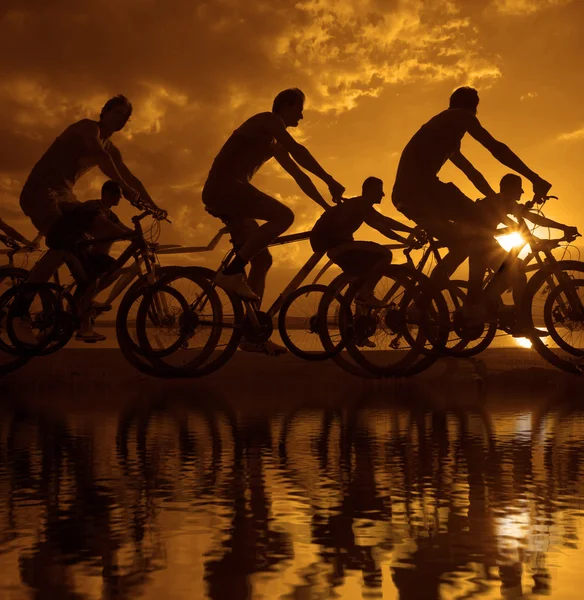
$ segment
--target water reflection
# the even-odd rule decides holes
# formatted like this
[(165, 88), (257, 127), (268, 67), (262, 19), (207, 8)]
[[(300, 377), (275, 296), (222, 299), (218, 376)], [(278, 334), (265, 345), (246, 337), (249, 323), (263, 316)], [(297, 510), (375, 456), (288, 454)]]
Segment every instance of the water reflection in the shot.
[(584, 409), (551, 389), (511, 402), (497, 390), (485, 392), (404, 387), (400, 389), (363, 388), (360, 396), (321, 400), (317, 391), (283, 410), (276, 401), (260, 410), (240, 398), (221, 398), (201, 387), (174, 391), (94, 389), (65, 402), (59, 388), (20, 395), (4, 391), (0, 409), (0, 597), (45, 599), (204, 598), (214, 599), (283, 598), (294, 600), (335, 597), (421, 599), (458, 598), (579, 597), (583, 485)]

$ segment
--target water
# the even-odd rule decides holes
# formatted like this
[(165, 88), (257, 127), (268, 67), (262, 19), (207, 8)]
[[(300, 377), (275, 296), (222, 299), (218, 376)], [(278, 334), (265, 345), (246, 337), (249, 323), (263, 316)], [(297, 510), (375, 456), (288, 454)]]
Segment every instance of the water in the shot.
[(169, 383), (120, 389), (113, 386), (31, 388), (27, 393), (4, 389), (0, 409), (0, 599), (184, 599), (273, 599), (308, 600), (324, 598), (448, 599), (453, 598), (581, 598), (584, 497), (584, 410), (567, 387), (557, 391), (555, 383), (525, 389), (516, 381), (481, 392), (471, 385), (382, 387), (361, 385), (362, 394), (331, 397), (313, 381), (303, 397), (281, 394), (258, 402), (239, 389), (222, 397), (192, 383), (176, 389)]

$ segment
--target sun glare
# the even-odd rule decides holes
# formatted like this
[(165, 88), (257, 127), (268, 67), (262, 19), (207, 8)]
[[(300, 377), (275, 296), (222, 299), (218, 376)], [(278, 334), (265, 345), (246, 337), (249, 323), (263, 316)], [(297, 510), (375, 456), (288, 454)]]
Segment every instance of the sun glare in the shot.
[(505, 251), (510, 251), (514, 247), (523, 245), (525, 242), (521, 235), (517, 231), (508, 235), (498, 237), (497, 240), (502, 247), (503, 247)]
[(532, 342), (527, 338), (516, 338), (516, 342), (518, 346), (522, 348), (529, 349), (532, 347)]

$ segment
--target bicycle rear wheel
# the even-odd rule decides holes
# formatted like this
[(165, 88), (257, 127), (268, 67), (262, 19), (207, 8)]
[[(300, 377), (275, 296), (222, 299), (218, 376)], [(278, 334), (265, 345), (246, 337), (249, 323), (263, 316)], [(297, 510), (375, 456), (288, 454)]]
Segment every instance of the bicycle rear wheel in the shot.
[(337, 365), (350, 374), (363, 378), (374, 378), (373, 374), (356, 363), (346, 350), (342, 329), (346, 327), (346, 318), (341, 319), (341, 315), (345, 315), (345, 310), (350, 312), (351, 308), (345, 297), (355, 283), (353, 279), (342, 272), (327, 287), (318, 308), (319, 335), (323, 348)]
[(483, 330), (480, 336), (472, 340), (466, 339), (457, 332), (457, 320), (465, 303), (468, 289), (468, 282), (457, 280), (450, 280), (444, 288), (443, 293), (448, 308), (450, 325), (448, 341), (444, 351), (446, 355), (457, 357), (471, 357), (479, 354), (489, 347), (496, 335), (497, 331), (497, 322), (492, 320), (485, 322)]
[[(53, 283), (44, 282), (42, 283), (24, 283), (8, 291), (6, 295), (9, 305), (6, 316), (6, 330), (12, 346), (4, 348), (7, 352), (31, 357), (47, 355), (56, 352), (67, 344), (75, 331), (76, 322), (73, 298), (59, 286)], [(17, 320), (25, 321), (30, 328), (30, 332), (36, 339), (35, 343), (19, 338), (19, 332), (15, 325)]]
[[(298, 288), (287, 297), (279, 313), (278, 324), (280, 334), (287, 348), (294, 354), (303, 359), (311, 361), (321, 361), (330, 358), (333, 354), (324, 348), (319, 333), (320, 325), (318, 321), (318, 309), (321, 301), (327, 290), (327, 286), (320, 284), (310, 284)], [(337, 352), (334, 346), (332, 352)]]
[[(411, 376), (427, 369), (440, 357), (448, 339), (449, 325), (447, 305), (441, 293), (433, 287), (427, 277), (411, 269), (397, 265), (388, 265), (375, 285), (375, 297), (383, 300), (383, 308), (365, 305), (356, 306), (355, 302), (360, 286), (355, 286), (347, 296), (341, 316), (341, 329), (349, 354), (361, 366), (377, 377), (402, 377)], [(376, 344), (374, 349), (369, 348), (362, 342), (365, 338)]]
[(199, 300), (201, 293), (201, 288), (198, 283), (202, 278), (207, 281), (218, 298), (221, 306), (221, 315), (220, 326), (220, 336), (212, 353), (204, 365), (197, 366), (195, 376), (200, 377), (207, 375), (217, 370), (226, 364), (236, 352), (242, 337), (242, 323), (244, 319), (244, 309), (240, 298), (235, 294), (228, 292), (214, 285), (215, 271), (202, 267), (195, 266), (191, 267), (183, 267), (180, 272), (176, 272), (176, 277), (171, 271), (160, 281), (179, 290), (190, 305), (195, 305)]
[(5, 375), (18, 369), (23, 366), (28, 362), (29, 358), (25, 356), (19, 356), (6, 351), (6, 347), (13, 348), (6, 330), (6, 320), (8, 309), (8, 303), (13, 296), (8, 295), (4, 298), (4, 294), (14, 287), (26, 281), (28, 275), (28, 271), (24, 269), (13, 267), (2, 267), (0, 270), (0, 375)]
[(209, 358), (220, 338), (222, 322), (222, 312), (220, 300), (209, 282), (204, 278), (191, 276), (187, 278), (191, 286), (197, 285), (199, 289), (194, 300), (189, 303), (180, 291), (170, 286), (180, 281), (180, 277), (174, 275), (171, 281), (160, 282), (146, 289), (138, 311), (136, 328), (141, 350), (159, 375), (165, 377), (197, 377), (207, 373), (202, 364)]

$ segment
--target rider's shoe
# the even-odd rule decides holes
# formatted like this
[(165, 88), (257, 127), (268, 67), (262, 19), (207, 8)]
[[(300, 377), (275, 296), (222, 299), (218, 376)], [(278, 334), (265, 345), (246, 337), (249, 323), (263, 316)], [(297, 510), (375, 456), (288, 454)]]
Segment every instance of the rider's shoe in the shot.
[(79, 330), (75, 339), (78, 341), (82, 341), (86, 343), (94, 343), (104, 341), (107, 339), (106, 336), (92, 329), (83, 332)]
[(257, 343), (245, 340), (240, 343), (239, 348), (240, 350), (248, 352), (253, 352), (266, 354), (270, 356), (278, 356), (286, 353), (289, 351), (284, 347), (279, 345), (269, 340), (265, 342)]
[(243, 298), (257, 301), (260, 299), (258, 295), (253, 292), (249, 286), (243, 273), (238, 273), (231, 275), (225, 275), (223, 272), (219, 271), (215, 276), (214, 280), (217, 285), (226, 291), (234, 293)]
[(34, 332), (31, 324), (29, 321), (22, 318), (14, 318), (12, 322), (13, 329), (16, 336), (19, 341), (24, 344), (32, 346), (36, 346), (40, 343)]

